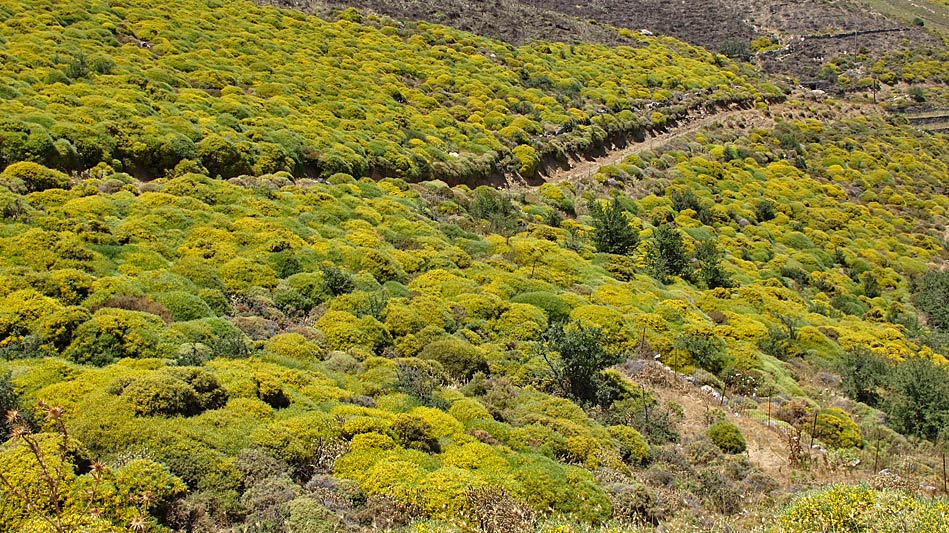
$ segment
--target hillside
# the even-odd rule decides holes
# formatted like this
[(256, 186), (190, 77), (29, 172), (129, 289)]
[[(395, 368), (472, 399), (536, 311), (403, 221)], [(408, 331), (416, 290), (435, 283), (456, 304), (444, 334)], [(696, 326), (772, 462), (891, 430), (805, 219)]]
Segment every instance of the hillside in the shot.
[(328, 16), (350, 7), (402, 20), (422, 20), (444, 24), (519, 45), (541, 40), (570, 43), (593, 42), (609, 45), (621, 44), (609, 27), (667, 35), (704, 48), (747, 60), (753, 59), (770, 73), (793, 77), (805, 82), (822, 81), (832, 88), (837, 80), (821, 69), (828, 64), (837, 65), (840, 74), (857, 79), (873, 74), (884, 75), (876, 63), (881, 60), (894, 63), (890, 68), (898, 77), (904, 62), (915, 63), (928, 60), (933, 53), (943, 56), (947, 50), (940, 35), (949, 35), (949, 9), (943, 3), (882, 0), (871, 2), (806, 0), (797, 2), (733, 0), (703, 0), (686, 4), (659, 0), (598, 0), (590, 2), (555, 0), (502, 0), (480, 3), (477, 9), (462, 1), (434, 2), (415, 0), (356, 0), (348, 2), (329, 0), (259, 0), (263, 4), (299, 9)]
[[(913, 531), (949, 531), (945, 438), (949, 420), (949, 138), (926, 129), (940, 124), (941, 111), (892, 115), (869, 94), (838, 100), (806, 90), (783, 93), (752, 68), (673, 39), (599, 27), (627, 44), (510, 44), (435, 24), (406, 22), (348, 9), (328, 19), (238, 0), (127, 3), (68, 0), (38, 4), (10, 0), (0, 5), (0, 409), (0, 529), (21, 533), (123, 532), (395, 533), (557, 533)], [(880, 92), (881, 101), (904, 89), (895, 85)]]
[[(828, 129), (798, 121), (720, 144), (707, 134), (660, 153), (643, 153), (595, 176), (658, 192), (629, 196), (623, 201), (643, 242), (630, 257), (597, 253), (597, 220), (567, 182), (517, 196), (495, 190), (334, 177), (327, 186), (274, 175), (220, 182), (193, 173), (143, 184), (105, 167), (73, 186), (5, 196), (3, 328), (5, 357), (23, 407), (42, 417), (39, 401), (62, 408), (57, 414), (87, 455), (109, 465), (119, 492), (125, 469), (144, 469), (161, 488), (152, 515), (173, 527), (222, 528), (236, 520), (296, 520), (294, 513), (314, 513), (331, 522), (370, 526), (379, 511), (393, 520), (454, 520), (464, 512), (497, 514), (464, 496), (475, 486), (492, 486), (544, 516), (548, 508), (580, 522), (664, 520), (707, 527), (719, 522), (748, 525), (739, 514), (829, 479), (855, 456), (867, 465), (849, 474), (858, 480), (887, 465), (936, 485), (939, 467), (912, 442), (881, 425), (873, 410), (825, 390), (829, 372), (853, 355), (901, 358), (944, 351), (938, 332), (916, 324), (911, 279), (944, 254), (939, 244), (947, 206), (944, 186), (928, 177), (946, 170), (947, 144), (875, 119), (843, 122)], [(593, 382), (594, 397), (566, 393), (546, 362), (593, 332), (598, 344), (633, 382)], [(808, 459), (815, 484), (787, 484), (778, 465), (792, 456), (783, 440), (797, 430), (809, 440), (812, 415), (830, 416), (813, 438), (839, 450)], [(701, 434), (718, 415), (737, 421), (754, 447), (753, 460), (721, 454)], [(696, 381), (695, 391), (678, 401), (635, 365), (644, 350)], [(674, 272), (654, 261), (659, 237), (673, 218), (686, 255), (700, 262)], [(20, 163), (7, 169), (4, 179), (23, 179), (56, 173)], [(727, 392), (728, 410), (720, 413), (717, 398), (700, 399), (698, 384)], [(891, 180), (901, 186), (882, 198), (869, 189)], [(780, 426), (768, 437), (766, 396)], [(109, 507), (114, 524), (139, 507)], [(675, 501), (694, 497), (703, 511), (697, 515)], [(907, 425), (899, 430), (926, 436), (934, 429)], [(800, 150), (798, 167), (787, 164), (787, 150)], [(722, 253), (718, 260), (701, 252), (710, 242)], [(905, 224), (926, 209), (928, 225)], [(561, 333), (553, 324), (565, 319), (576, 330)], [(636, 493), (650, 505), (622, 503)]]
[(633, 46), (617, 48), (537, 44), (519, 48), (426, 23), (406, 26), (378, 18), (363, 25), (344, 19), (328, 22), (292, 11), (259, 8), (250, 3), (187, 4), (168, 14), (161, 3), (101, 4), (78, 0), (67, 4), (7, 2), (0, 40), (3, 85), (0, 166), (28, 158), (64, 171), (83, 171), (103, 162), (143, 180), (161, 176), (181, 164), (221, 177), (287, 171), (297, 176), (329, 176), (340, 171), (357, 176), (398, 176), (412, 181), (437, 178), (452, 183), (503, 179), (510, 172), (533, 178), (540, 162), (599, 149), (605, 138), (641, 135), (696, 106), (715, 106), (781, 95), (773, 85), (751, 83), (736, 68), (699, 49), (629, 34)]

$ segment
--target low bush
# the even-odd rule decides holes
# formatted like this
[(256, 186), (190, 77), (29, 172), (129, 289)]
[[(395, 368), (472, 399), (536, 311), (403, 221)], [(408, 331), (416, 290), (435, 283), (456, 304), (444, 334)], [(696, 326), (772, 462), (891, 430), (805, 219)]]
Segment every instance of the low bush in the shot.
[(746, 449), (746, 444), (743, 436), (738, 428), (732, 424), (726, 421), (719, 421), (710, 426), (706, 433), (713, 443), (726, 453), (735, 454), (744, 452)]

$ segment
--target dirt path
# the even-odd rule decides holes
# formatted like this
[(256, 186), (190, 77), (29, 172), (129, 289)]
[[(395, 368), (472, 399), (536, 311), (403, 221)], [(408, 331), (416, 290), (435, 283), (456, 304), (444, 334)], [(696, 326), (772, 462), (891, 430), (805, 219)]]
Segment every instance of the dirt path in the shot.
[(687, 117), (666, 132), (648, 137), (643, 142), (633, 142), (626, 146), (609, 148), (604, 156), (589, 159), (574, 157), (570, 159), (570, 169), (556, 169), (542, 177), (548, 182), (570, 181), (574, 183), (593, 176), (602, 166), (619, 164), (628, 156), (646, 151), (659, 149), (680, 138), (691, 135), (717, 124), (729, 124), (730, 131), (742, 134), (754, 129), (770, 129), (780, 120), (804, 119), (810, 118), (822, 121), (835, 120), (882, 112), (878, 105), (859, 102), (827, 99), (810, 95), (808, 91), (797, 91), (789, 95), (787, 102), (772, 105), (766, 110), (756, 109), (732, 109), (711, 114)]
[(758, 109), (742, 109), (725, 111), (709, 115), (685, 119), (678, 125), (661, 134), (648, 137), (642, 142), (634, 142), (622, 148), (610, 149), (606, 155), (590, 159), (571, 159), (571, 169), (558, 169), (543, 177), (549, 182), (574, 181), (592, 176), (600, 167), (618, 164), (630, 155), (659, 148), (679, 138), (692, 134), (716, 124), (730, 121), (745, 123), (745, 129), (769, 127), (775, 122)]

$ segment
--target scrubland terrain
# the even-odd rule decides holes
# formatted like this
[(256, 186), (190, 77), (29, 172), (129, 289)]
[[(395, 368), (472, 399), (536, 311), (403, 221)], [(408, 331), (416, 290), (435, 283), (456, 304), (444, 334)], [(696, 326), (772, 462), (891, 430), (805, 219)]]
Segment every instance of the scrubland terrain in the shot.
[[(882, 49), (874, 83), (849, 80), (839, 68), (833, 95), (801, 88), (720, 53), (668, 37), (631, 31), (616, 3), (488, 3), (487, 14), (562, 12), (549, 21), (587, 42), (508, 42), (441, 3), (443, 22), (489, 35), (481, 36), (365, 4), (324, 12), (310, 4), (281, 9), (240, 1), (102, 3), (89, 0), (0, 4), (0, 412), (0, 530), (18, 532), (343, 532), (947, 531), (946, 430), (949, 425), (949, 283), (947, 246), (949, 143), (940, 130), (943, 64), (938, 42), (927, 56)], [(770, 20), (787, 31), (818, 32), (825, 26), (791, 28), (792, 16), (778, 9)], [(825, 13), (850, 12), (855, 24), (878, 19), (833, 2)], [(735, 2), (715, 12), (731, 21), (748, 9)], [(391, 8), (432, 9), (420, 3), (389, 3)]]

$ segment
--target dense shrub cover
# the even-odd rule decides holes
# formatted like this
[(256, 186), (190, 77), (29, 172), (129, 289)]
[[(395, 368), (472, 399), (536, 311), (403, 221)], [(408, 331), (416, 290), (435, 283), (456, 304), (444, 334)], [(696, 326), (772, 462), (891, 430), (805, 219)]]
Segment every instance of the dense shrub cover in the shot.
[[(465, 486), (499, 486), (540, 513), (552, 509), (601, 520), (608, 515), (597, 485), (556, 460), (592, 468), (640, 468), (654, 458), (649, 445), (677, 438), (675, 412), (654, 404), (617, 372), (600, 370), (648, 347), (678, 371), (692, 372), (731, 395), (766, 389), (801, 395), (779, 359), (801, 358), (843, 369), (845, 390), (888, 409), (898, 429), (930, 437), (947, 410), (916, 384), (940, 383), (942, 338), (914, 321), (911, 279), (939, 254), (934, 226), (901, 226), (907, 196), (942, 221), (945, 202), (927, 176), (946, 156), (942, 142), (874, 121), (887, 148), (853, 157), (864, 171), (846, 179), (886, 181), (893, 170), (885, 158), (901, 158), (898, 142), (924, 142), (933, 156), (902, 172), (904, 204), (848, 199), (839, 188), (782, 161), (734, 160), (711, 142), (705, 157), (668, 154), (628, 160), (639, 168), (673, 165), (675, 181), (690, 185), (696, 199), (675, 201), (701, 207), (713, 192), (702, 176), (714, 173), (735, 184), (706, 224), (684, 207), (676, 219), (682, 254), (691, 255), (712, 238), (721, 251), (717, 265), (732, 277), (732, 287), (711, 287), (708, 279), (683, 273), (660, 281), (647, 275), (649, 247), (636, 248), (624, 264), (621, 256), (594, 253), (592, 217), (585, 213), (552, 226), (530, 214), (533, 208), (581, 201), (566, 184), (521, 196), (389, 179), (374, 181), (337, 177), (334, 184), (292, 183), (278, 176), (260, 176), (255, 185), (216, 181), (194, 174), (118, 191), (103, 187), (112, 177), (86, 177), (70, 188), (12, 194), (29, 216), (12, 214), (3, 220), (0, 322), (0, 346), (15, 392), (5, 403), (31, 405), (40, 399), (63, 406), (69, 430), (92, 453), (109, 460), (143, 447), (189, 487), (189, 493), (225, 510), (253, 503), (229, 460), (245, 449), (259, 449), (281, 461), (292, 476), (309, 476), (324, 464), (368, 494), (432, 513), (443, 503), (461, 514)], [(865, 438), (848, 413), (828, 408), (801, 413), (821, 443), (842, 448), (862, 445)], [(644, 232), (663, 226), (671, 198), (651, 195), (625, 201)], [(850, 121), (830, 127), (793, 123), (791, 133), (831, 139), (867, 135), (869, 121)], [(828, 162), (843, 157), (829, 144), (811, 143), (805, 157)], [(525, 468), (538, 469), (555, 489), (516, 483)], [(773, 205), (774, 219), (749, 225), (765, 192)], [(873, 383), (875, 357), (896, 361), (888, 379)], [(771, 158), (767, 131), (741, 142)], [(445, 493), (416, 493), (426, 478), (457, 488)], [(862, 317), (838, 308), (844, 296), (865, 307)], [(605, 410), (596, 419), (557, 394)], [(879, 296), (865, 296), (867, 271), (878, 279)], [(928, 412), (925, 424), (906, 414)], [(464, 212), (478, 200), (478, 217)]]
[[(0, 531), (38, 531), (52, 515), (93, 531), (155, 531), (253, 527), (266, 531), (367, 527), (445, 532), (512, 523), (509, 530), (578, 531), (674, 519), (707, 529), (712, 516), (744, 521), (742, 495), (767, 498), (777, 483), (748, 462), (743, 434), (711, 409), (700, 426), (682, 406), (651, 391), (654, 384), (725, 393), (719, 404), (792, 445), (810, 437), (829, 447), (823, 465), (859, 456), (868, 464), (905, 444), (896, 432), (936, 441), (948, 418), (945, 337), (939, 317), (949, 204), (941, 178), (949, 168), (947, 141), (875, 116), (832, 122), (792, 119), (741, 134), (710, 128), (627, 158), (586, 179), (511, 190), (414, 179), (489, 175), (499, 164), (530, 176), (557, 142), (564, 153), (599, 145), (612, 133), (642, 128), (635, 112), (654, 101), (657, 126), (690, 95), (709, 107), (758, 95), (724, 59), (662, 38), (641, 38), (639, 48), (544, 44), (514, 48), (435, 25), (403, 24), (347, 11), (335, 23), (237, 1), (162, 6), (74, 2), (1, 5), (0, 194), (0, 408), (17, 412), (1, 424), (0, 474)], [(820, 530), (826, 506), (829, 490), (797, 500), (781, 517), (787, 530)], [(869, 516), (902, 505), (923, 525), (942, 506), (858, 490)], [(80, 496), (97, 482), (105, 502), (83, 515)], [(52, 486), (41, 471), (44, 458), (60, 473)], [(791, 450), (789, 469), (809, 466)], [(709, 424), (708, 440), (693, 433)]]
[[(714, 103), (750, 101), (763, 94), (730, 69), (718, 67), (715, 55), (673, 40), (635, 36), (636, 48), (538, 43), (518, 48), (429, 23), (403, 23), (373, 16), (341, 17), (333, 22), (238, 0), (182, 3), (172, 10), (160, 2), (102, 4), (86, 0), (66, 2), (12, 2), (5, 4), (0, 32), (0, 111), (4, 115), (0, 130), (2, 179), (27, 192), (69, 185), (66, 175), (31, 164), (38, 163), (65, 171), (90, 169), (101, 162), (140, 178), (202, 170), (212, 177), (289, 172), (295, 175), (385, 175), (414, 180), (436, 178), (459, 181), (508, 170), (531, 178), (537, 172), (541, 155), (591, 150), (609, 135), (638, 132), (650, 124), (643, 105), (650, 101), (663, 102), (663, 112), (676, 115), (676, 106), (701, 104), (688, 94), (708, 90)], [(560, 132), (555, 142), (542, 134)]]

